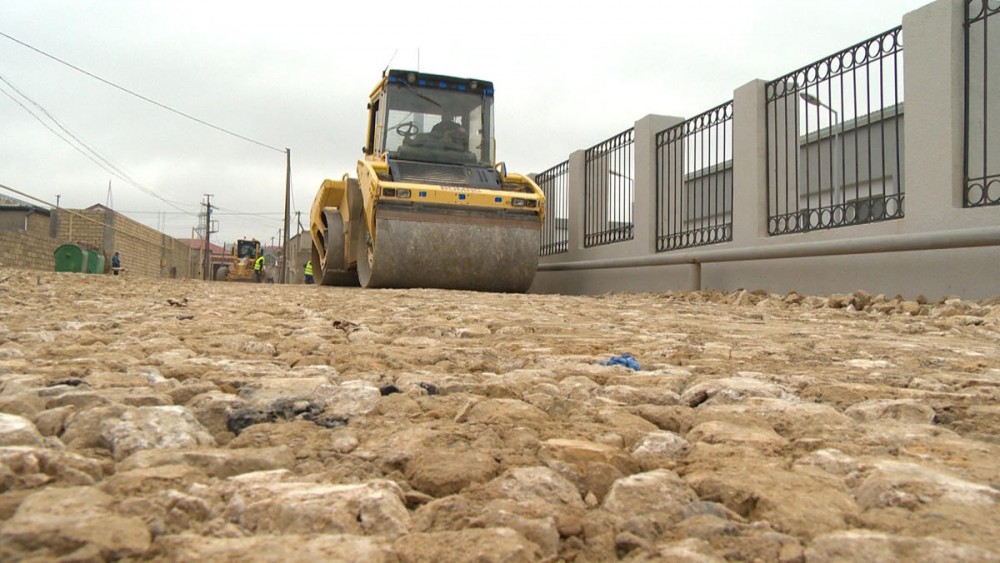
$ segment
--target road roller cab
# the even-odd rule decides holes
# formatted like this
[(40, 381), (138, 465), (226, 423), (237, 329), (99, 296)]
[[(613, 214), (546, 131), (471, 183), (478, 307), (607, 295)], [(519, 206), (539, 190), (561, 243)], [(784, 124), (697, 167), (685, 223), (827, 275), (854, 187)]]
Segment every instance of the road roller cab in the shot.
[(345, 174), (340, 180), (324, 180), (317, 194), (310, 214), (314, 265), (320, 264), (322, 285), (361, 285), (365, 287), (421, 287), (522, 292), (528, 290), (537, 268), (540, 229), (544, 216), (544, 197), (536, 184), (524, 175), (507, 173), (504, 164), (495, 162), (493, 130), (493, 84), (487, 81), (427, 74), (402, 70), (388, 70), (371, 93), (364, 159), (358, 161), (356, 179)]
[(467, 165), (492, 168), (494, 163), (493, 146), (493, 84), (485, 81), (421, 74), (405, 71), (389, 71), (372, 93), (369, 108), (368, 136), (364, 152), (368, 160), (399, 160), (446, 165)]

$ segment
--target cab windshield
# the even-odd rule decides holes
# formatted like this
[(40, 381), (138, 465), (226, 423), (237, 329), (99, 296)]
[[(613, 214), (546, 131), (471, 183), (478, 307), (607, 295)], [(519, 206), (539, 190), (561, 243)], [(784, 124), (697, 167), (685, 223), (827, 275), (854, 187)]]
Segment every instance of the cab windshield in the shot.
[(237, 258), (252, 258), (256, 257), (257, 251), (257, 242), (253, 241), (240, 240), (237, 244)]
[(422, 87), (399, 82), (387, 86), (386, 97), (385, 148), (390, 158), (447, 164), (475, 164), (492, 166), (492, 96), (484, 93), (438, 88)]

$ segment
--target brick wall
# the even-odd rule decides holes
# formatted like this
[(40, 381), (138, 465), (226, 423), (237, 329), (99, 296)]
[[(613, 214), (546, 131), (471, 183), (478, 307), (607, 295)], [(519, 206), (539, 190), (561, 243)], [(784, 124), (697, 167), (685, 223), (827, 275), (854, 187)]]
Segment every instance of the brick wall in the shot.
[(48, 234), (49, 230), (50, 220), (48, 215), (44, 213), (27, 211), (28, 210), (4, 210), (0, 209), (0, 231), (25, 231), (27, 225), (27, 231), (33, 234), (40, 235)]
[(19, 210), (13, 211), (0, 210), (0, 231), (11, 231), (24, 230), (24, 218), (25, 212)]
[[(130, 275), (170, 278), (197, 278), (199, 271), (199, 254), (186, 244), (109, 209), (100, 207), (83, 210), (60, 209), (52, 211), (52, 220), (42, 214), (34, 214), (28, 217), (28, 232), (24, 231), (24, 212), (18, 215), (6, 214), (0, 226), (9, 224), (13, 230), (0, 230), (0, 266), (6, 267), (49, 270), (54, 270), (54, 251), (61, 245), (70, 243), (97, 250), (104, 254), (106, 269), (110, 268), (111, 257), (116, 251), (120, 253), (123, 266)], [(46, 236), (54, 230), (57, 236)]]
[(190, 278), (198, 274), (192, 270), (192, 264), (197, 258), (192, 259), (193, 252), (186, 244), (109, 209), (98, 208), (60, 213), (58, 238), (100, 250), (105, 254), (108, 267), (113, 253), (118, 252), (129, 275), (160, 277)]
[(50, 271), (54, 270), (54, 253), (56, 248), (63, 243), (59, 240), (43, 235), (27, 233), (23, 231), (14, 231), (0, 232), (0, 267), (9, 268), (37, 269)]
[(63, 240), (99, 249), (104, 249), (104, 224), (106, 220), (105, 211), (96, 211), (74, 210), (72, 212), (62, 211), (56, 211), (59, 215), (59, 225), (57, 238)]
[(33, 213), (27, 217), (28, 227), (28, 232), (38, 236), (49, 236), (51, 220), (49, 215), (38, 213)]

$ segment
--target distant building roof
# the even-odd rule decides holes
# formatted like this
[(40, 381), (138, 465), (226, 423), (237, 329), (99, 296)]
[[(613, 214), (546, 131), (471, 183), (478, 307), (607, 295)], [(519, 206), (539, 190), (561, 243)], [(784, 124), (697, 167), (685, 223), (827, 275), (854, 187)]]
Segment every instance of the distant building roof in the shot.
[(45, 208), (4, 195), (0, 194), (0, 210), (28, 210), (49, 215), (50, 211)]
[[(204, 246), (204, 239), (198, 238), (179, 238), (177, 240), (187, 245), (194, 250), (201, 250)], [(225, 248), (213, 243), (209, 243), (209, 248), (212, 254), (225, 254), (226, 252)]]

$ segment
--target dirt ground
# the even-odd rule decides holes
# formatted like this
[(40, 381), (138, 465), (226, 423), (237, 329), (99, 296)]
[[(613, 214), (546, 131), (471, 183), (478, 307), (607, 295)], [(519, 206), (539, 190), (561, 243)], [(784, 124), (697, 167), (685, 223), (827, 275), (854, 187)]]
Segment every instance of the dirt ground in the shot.
[[(769, 295), (762, 292), (615, 294), (590, 297), (215, 283), (9, 270), (0, 272), (0, 560), (432, 561), (832, 561), (845, 560), (1000, 561), (1000, 299), (982, 301), (855, 294), (825, 296)], [(629, 353), (641, 369), (600, 364)]]

